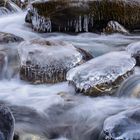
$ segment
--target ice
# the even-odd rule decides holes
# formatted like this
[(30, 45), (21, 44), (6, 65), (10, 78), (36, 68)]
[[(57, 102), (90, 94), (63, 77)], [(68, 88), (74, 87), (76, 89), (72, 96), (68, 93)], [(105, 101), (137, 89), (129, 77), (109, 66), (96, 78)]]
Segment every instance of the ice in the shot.
[(55, 41), (40, 39), (36, 40), (26, 41), (19, 45), (19, 52), (21, 63), (21, 65), (26, 65), (27, 60), (28, 61), (31, 61), (32, 63), (40, 66), (41, 67), (45, 67), (49, 69), (49, 66), (53, 65), (58, 67), (58, 69), (65, 68), (70, 68), (74, 66), (79, 63), (82, 59), (82, 56), (72, 44), (60, 41)]
[(127, 72), (132, 70), (135, 65), (135, 61), (128, 53), (121, 51), (123, 52), (112, 52), (96, 58), (89, 61), (82, 65), (72, 69), (67, 73), (67, 80), (69, 81), (73, 81), (78, 89), (84, 89), (86, 90), (97, 85), (104, 83), (109, 83), (115, 81), (118, 77), (123, 75)]

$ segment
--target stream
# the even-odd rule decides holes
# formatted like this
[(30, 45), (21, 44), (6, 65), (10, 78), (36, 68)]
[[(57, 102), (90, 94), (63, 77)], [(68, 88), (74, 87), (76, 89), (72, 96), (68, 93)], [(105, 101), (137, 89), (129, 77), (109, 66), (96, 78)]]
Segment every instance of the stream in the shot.
[[(104, 120), (110, 116), (114, 115), (133, 107), (140, 106), (140, 100), (133, 98), (128, 98), (108, 97), (106, 96), (93, 98), (76, 94), (74, 88), (67, 83), (69, 82), (64, 82), (56, 84), (43, 84), (39, 85), (31, 84), (27, 82), (20, 80), (18, 71), (16, 75), (17, 76), (13, 76), (14, 70), (13, 61), (17, 60), (12, 60), (8, 57), (5, 61), (5, 67), (2, 72), (0, 83), (0, 100), (8, 103), (11, 109), (14, 113), (16, 117), (16, 124), (15, 129), (21, 140), (44, 140), (53, 139), (68, 140), (66, 139), (75, 140), (96, 140), (98, 139), (104, 123)], [(132, 34), (127, 36), (119, 34), (106, 35), (102, 34), (88, 33), (82, 33), (74, 35), (67, 34), (63, 33), (44, 33), (42, 34), (34, 32), (24, 20), (25, 18), (26, 12), (18, 12), (20, 13), (6, 15), (0, 17), (0, 31), (14, 34), (28, 40), (36, 38), (45, 38), (53, 40), (61, 40), (66, 41), (71, 43), (78, 48), (82, 48), (88, 51), (95, 57), (99, 56), (108, 52), (124, 50), (126, 46), (132, 43), (136, 42), (140, 40), (140, 34)], [(5, 45), (0, 44), (0, 51), (3, 51), (4, 48), (10, 48), (9, 56), (11, 56), (16, 53), (17, 45), (16, 43), (10, 43)], [(12, 65), (10, 62), (12, 61)]]

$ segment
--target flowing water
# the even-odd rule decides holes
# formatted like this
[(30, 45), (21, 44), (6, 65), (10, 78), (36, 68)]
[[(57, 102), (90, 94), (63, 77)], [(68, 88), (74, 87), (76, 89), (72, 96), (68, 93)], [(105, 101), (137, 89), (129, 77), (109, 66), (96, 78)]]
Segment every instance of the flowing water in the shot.
[[(5, 67), (3, 69), (1, 78), (0, 83), (0, 100), (10, 103), (9, 106), (14, 113), (16, 120), (16, 131), (20, 133), (22, 140), (26, 140), (30, 139), (34, 140), (52, 138), (58, 138), (62, 140), (66, 140), (67, 138), (73, 140), (97, 140), (102, 128), (105, 119), (110, 116), (127, 109), (136, 106), (140, 106), (140, 101), (136, 99), (129, 99), (125, 98), (121, 99), (116, 97), (101, 97), (95, 98), (87, 97), (75, 94), (74, 89), (66, 82), (56, 84), (52, 85), (33, 85), (26, 82), (20, 80), (18, 74), (18, 70), (14, 75), (15, 67), (13, 66), (14, 62), (17, 64), (17, 59), (10, 59), (16, 54), (17, 46), (19, 46), (15, 43), (16, 44), (0, 45), (0, 51), (5, 53), (5, 49), (10, 50), (6, 55), (4, 63)], [(73, 44), (77, 47), (83, 48), (89, 51), (95, 57), (111, 51), (115, 51), (122, 50), (129, 44), (140, 40), (140, 35), (134, 35), (126, 36), (118, 34), (109, 35), (89, 33), (83, 33), (75, 35), (71, 35), (63, 33), (47, 33), (41, 34), (33, 32), (29, 25), (24, 22), (26, 12), (21, 12), (19, 13), (0, 17), (0, 31), (12, 33), (21, 37), (27, 40), (34, 38), (41, 38), (39, 37), (48, 38), (54, 40), (63, 40), (69, 42)]]

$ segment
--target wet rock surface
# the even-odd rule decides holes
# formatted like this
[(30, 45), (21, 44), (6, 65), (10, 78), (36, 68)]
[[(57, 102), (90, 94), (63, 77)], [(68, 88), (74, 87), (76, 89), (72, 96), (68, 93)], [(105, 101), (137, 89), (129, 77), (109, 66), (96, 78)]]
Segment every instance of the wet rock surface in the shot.
[(136, 108), (129, 109), (126, 111), (120, 113), (116, 115), (110, 117), (105, 120), (103, 128), (102, 137), (103, 140), (139, 140), (140, 136), (140, 131), (139, 133), (140, 125), (140, 107), (134, 107)]
[(64, 32), (84, 32), (91, 31), (89, 32), (97, 31), (101, 31), (107, 24), (110, 20), (118, 21), (120, 24), (124, 25), (127, 29), (131, 30), (138, 29), (140, 28), (140, 14), (139, 16), (140, 8), (140, 2), (136, 0), (131, 1), (131, 0), (126, 1), (124, 0), (109, 0), (111, 1), (105, 0), (96, 0), (92, 1), (88, 0), (87, 1), (81, 0), (80, 1), (76, 0), (59, 0), (41, 1), (42, 0), (33, 2), (27, 15), (25, 21), (31, 23), (33, 29), (40, 32), (51, 32), (55, 31)]
[(113, 92), (113, 89), (117, 88), (122, 81), (128, 77), (133, 73), (133, 69), (135, 65), (135, 60), (126, 52), (122, 52), (124, 51), (120, 52), (112, 52), (101, 56), (91, 60), (82, 65), (72, 69), (67, 73), (67, 80), (75, 86), (77, 90), (88, 95), (98, 95), (106, 94), (103, 92), (106, 92), (110, 94)]
[(22, 42), (19, 46), (19, 54), (21, 62), (20, 75), (21, 79), (29, 81), (33, 83), (52, 83), (61, 82), (66, 80), (66, 75), (67, 71), (76, 66), (79, 65), (92, 58), (92, 56), (88, 53), (86, 51), (82, 51), (82, 49), (78, 49), (73, 46), (72, 44), (66, 43), (62, 41), (55, 41), (40, 39), (34, 39), (34, 40)]
[(129, 32), (121, 25), (116, 21), (110, 21), (109, 23), (108, 21), (107, 27), (103, 29), (103, 32), (106, 34), (119, 33), (127, 35), (129, 35)]

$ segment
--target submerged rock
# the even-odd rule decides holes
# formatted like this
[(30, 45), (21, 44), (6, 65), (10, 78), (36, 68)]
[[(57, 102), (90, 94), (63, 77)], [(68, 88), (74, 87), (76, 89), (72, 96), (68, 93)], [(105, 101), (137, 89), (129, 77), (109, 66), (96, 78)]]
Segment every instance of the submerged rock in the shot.
[(134, 75), (129, 78), (123, 82), (118, 90), (116, 95), (119, 97), (129, 97), (136, 98), (140, 98), (140, 74), (135, 74), (137, 75)]
[(13, 116), (11, 112), (7, 107), (0, 105), (0, 140), (12, 140), (13, 139), (14, 127), (14, 120)]
[(113, 89), (117, 88), (123, 80), (130, 76), (133, 72), (133, 69), (135, 65), (135, 60), (126, 52), (112, 52), (98, 57), (87, 62), (83, 64), (82, 65), (72, 69), (67, 73), (67, 80), (75, 86), (77, 90), (86, 94), (87, 95), (100, 95), (105, 93), (103, 92), (112, 93), (113, 91)]
[(10, 43), (19, 42), (23, 41), (24, 39), (13, 34), (2, 32), (0, 32), (0, 44)]
[(29, 81), (33, 83), (52, 83), (61, 82), (65, 80), (66, 80), (66, 75), (67, 71), (76, 66), (83, 63), (88, 60), (92, 58), (92, 56), (88, 53), (87, 52), (80, 49), (75, 48), (73, 45), (65, 42), (59, 41), (54, 41), (42, 39), (34, 39), (34, 40), (22, 42), (19, 46), (19, 54), (21, 62), (20, 75), (21, 79)]
[(107, 27), (103, 29), (103, 32), (107, 34), (115, 33), (119, 33), (128, 35), (129, 33), (125, 28), (116, 21), (110, 21), (109, 23), (108, 21)]
[(135, 42), (137, 43), (133, 43), (129, 45), (128, 46), (126, 49), (126, 51), (130, 53), (136, 60), (136, 65), (139, 66), (140, 66), (140, 42)]
[(110, 117), (105, 120), (103, 128), (103, 131), (101, 135), (102, 138), (99, 140), (139, 140), (140, 136), (140, 107), (136, 107), (131, 109), (130, 109), (113, 116)]
[(20, 9), (16, 4), (9, 0), (0, 0), (0, 16), (3, 15), (7, 14), (21, 11)]
[(29, 11), (28, 11), (25, 21), (31, 23), (33, 29), (40, 32), (51, 32), (55, 31), (68, 32), (86, 32), (101, 31), (106, 26), (108, 22), (112, 20), (117, 21), (128, 29), (130, 30), (139, 29), (140, 27), (140, 1), (136, 0), (104, 0), (72, 0), (40, 0), (32, 3)]

